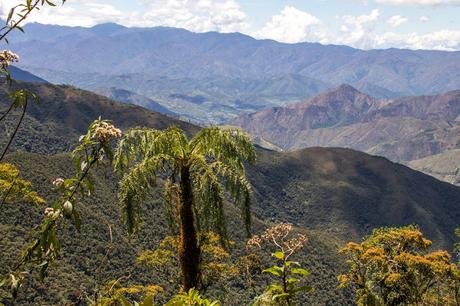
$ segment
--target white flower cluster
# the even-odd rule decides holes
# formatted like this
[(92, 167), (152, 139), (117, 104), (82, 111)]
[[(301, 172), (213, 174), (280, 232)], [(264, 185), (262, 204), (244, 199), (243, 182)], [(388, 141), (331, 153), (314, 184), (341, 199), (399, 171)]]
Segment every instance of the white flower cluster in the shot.
[(55, 212), (54, 208), (49, 207), (45, 209), (44, 213), (46, 217), (51, 217), (53, 216)]
[(19, 60), (19, 56), (16, 54), (8, 50), (4, 50), (0, 52), (0, 64), (2, 69), (5, 70), (14, 62), (18, 62)]
[(59, 216), (59, 217), (63, 217), (63, 214), (61, 210), (52, 208), (53, 207), (46, 207), (44, 213), (45, 217), (51, 218), (55, 218)]
[(56, 178), (52, 183), (54, 186), (59, 187), (63, 185), (64, 181), (64, 179), (60, 178)]
[(103, 121), (99, 121), (101, 122), (96, 123), (94, 127), (94, 131), (93, 138), (97, 138), (100, 142), (105, 142), (113, 138), (117, 138), (122, 136), (122, 133), (120, 129), (116, 128), (111, 124)]

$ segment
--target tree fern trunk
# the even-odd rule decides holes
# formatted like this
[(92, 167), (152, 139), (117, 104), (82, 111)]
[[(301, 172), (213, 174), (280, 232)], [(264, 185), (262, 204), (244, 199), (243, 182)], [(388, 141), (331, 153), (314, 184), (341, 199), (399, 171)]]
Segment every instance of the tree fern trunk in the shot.
[(183, 286), (186, 291), (192, 288), (198, 287), (199, 273), (200, 249), (198, 247), (196, 230), (194, 225), (193, 204), (193, 193), (191, 184), (189, 168), (185, 167), (181, 169), (180, 182), (180, 187), (181, 191), (180, 196), (180, 205), (179, 209), (180, 219), (180, 242), (179, 257), (183, 280)]

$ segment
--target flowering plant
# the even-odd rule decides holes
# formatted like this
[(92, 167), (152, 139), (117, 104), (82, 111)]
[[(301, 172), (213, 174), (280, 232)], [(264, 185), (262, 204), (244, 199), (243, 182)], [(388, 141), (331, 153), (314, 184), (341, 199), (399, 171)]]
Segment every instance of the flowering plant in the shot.
[(292, 235), (293, 228), (292, 224), (284, 223), (272, 227), (266, 230), (263, 234), (254, 236), (247, 242), (246, 247), (249, 251), (255, 248), (261, 248), (263, 244), (268, 242), (276, 247), (276, 251), (271, 255), (277, 260), (278, 264), (262, 271), (276, 277), (280, 281), (269, 285), (261, 296), (257, 297), (254, 305), (269, 305), (273, 304), (280, 305), (293, 305), (297, 293), (304, 291), (309, 291), (314, 290), (309, 286), (303, 285), (299, 285), (301, 278), (310, 275), (309, 271), (301, 267), (299, 262), (289, 260), (291, 256), (301, 249), (307, 241), (307, 236), (303, 234)]
[(111, 141), (121, 136), (121, 131), (113, 126), (111, 122), (100, 118), (92, 123), (89, 128), (87, 134), (80, 137), (80, 143), (72, 154), (77, 163), (75, 177), (66, 179), (60, 178), (54, 179), (52, 183), (56, 190), (60, 195), (53, 205), (44, 209), (44, 220), (38, 229), (35, 240), (28, 246), (20, 261), (6, 277), (2, 281), (0, 278), (0, 286), (9, 285), (13, 296), (15, 298), (19, 288), (22, 285), (24, 277), (30, 270), (38, 269), (41, 281), (46, 277), (48, 268), (57, 258), (60, 252), (60, 245), (57, 235), (57, 231), (61, 223), (66, 219), (72, 219), (78, 231), (80, 229), (81, 219), (76, 204), (79, 199), (77, 195), (91, 195), (94, 189), (93, 182), (90, 180), (89, 175), (91, 169), (107, 158), (111, 161), (112, 157)]

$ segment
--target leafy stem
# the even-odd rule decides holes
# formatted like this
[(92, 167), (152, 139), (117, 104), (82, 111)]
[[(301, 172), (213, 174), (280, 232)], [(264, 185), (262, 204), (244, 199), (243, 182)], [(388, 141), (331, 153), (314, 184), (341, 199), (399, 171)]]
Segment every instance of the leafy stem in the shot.
[[(19, 25), (26, 19), (33, 10), (37, 8), (41, 1), (43, 4), (43, 0), (36, 0), (33, 5), (28, 5), (25, 14), (18, 15), (21, 16), (19, 20), (18, 21), (14, 21), (14, 23), (12, 26), (8, 26), (6, 31), (0, 37), (0, 41), (5, 39), (8, 34), (15, 29), (18, 28), (20, 29)], [(12, 16), (16, 7), (10, 11), (10, 15), (9, 16), (8, 21), (11, 21)]]

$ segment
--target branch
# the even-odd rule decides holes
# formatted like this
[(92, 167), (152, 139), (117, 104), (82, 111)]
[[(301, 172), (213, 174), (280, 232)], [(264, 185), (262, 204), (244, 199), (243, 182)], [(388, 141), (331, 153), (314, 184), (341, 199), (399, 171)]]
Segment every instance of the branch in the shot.
[(18, 21), (14, 21), (14, 25), (10, 27), (8, 27), (8, 29), (5, 33), (0, 36), (0, 41), (4, 39), (10, 32), (18, 27), (20, 23), (22, 23), (28, 16), (38, 5), (40, 2), (40, 0), (37, 0), (27, 11)]
[[(75, 187), (71, 194), (66, 199), (66, 201), (70, 201), (78, 190), (79, 187), (89, 172), (90, 168), (95, 164), (98, 159), (97, 158), (102, 147), (100, 146), (94, 153), (94, 159), (88, 166), (83, 174), (79, 179), (76, 186)], [(40, 245), (40, 238), (38, 238), (30, 249), (29, 248), (28, 254), (32, 254)], [(20, 267), (25, 265), (26, 263), (27, 265), (27, 261), (24, 256), (21, 261), (15, 267), (12, 271), (16, 272)], [(50, 220), (53, 222), (50, 222), (48, 228), (47, 226), (47, 230), (55, 225), (57, 220)]]
[(4, 119), (13, 108), (15, 103), (13, 103), (15, 102), (11, 103), (8, 109), (5, 113), (1, 115), (0, 120), (0, 121)]
[(2, 161), (6, 154), (9, 148), (12, 143), (15, 136), (24, 118), (28, 104), (27, 98), (24, 104), (22, 113), (20, 118), (13, 133), (10, 138), (1, 156), (0, 157), (0, 161)]

